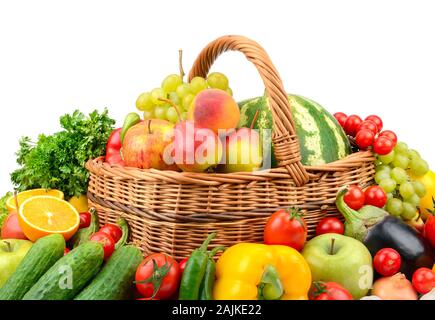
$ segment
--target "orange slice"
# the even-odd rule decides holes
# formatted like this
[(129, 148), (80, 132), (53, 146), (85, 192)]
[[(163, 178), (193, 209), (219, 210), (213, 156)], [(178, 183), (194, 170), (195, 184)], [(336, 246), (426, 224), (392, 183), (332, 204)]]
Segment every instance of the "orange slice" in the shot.
[[(62, 191), (53, 189), (47, 189), (42, 188), (38, 189), (34, 189), (21, 192), (17, 194), (17, 197), (19, 205), (20, 205), (25, 201), (30, 198), (34, 196), (38, 196), (42, 195), (49, 196), (53, 196), (63, 200), (64, 196), (64, 195)], [(9, 212), (16, 211), (16, 208), (14, 196), (11, 196), (11, 197), (7, 199), (6, 205)]]
[(65, 241), (69, 239), (75, 234), (78, 229), (80, 220), (78, 211), (68, 202), (52, 196), (35, 196), (28, 199), (20, 205), (18, 217), (19, 223), (24, 233), (30, 240), (35, 241), (40, 238), (55, 233), (64, 235)]

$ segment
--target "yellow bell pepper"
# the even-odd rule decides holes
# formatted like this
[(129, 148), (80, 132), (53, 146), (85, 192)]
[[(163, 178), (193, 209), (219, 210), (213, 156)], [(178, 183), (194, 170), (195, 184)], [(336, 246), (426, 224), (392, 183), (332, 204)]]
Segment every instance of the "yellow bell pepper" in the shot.
[(229, 248), (224, 252), (217, 262), (216, 269), (216, 280), (213, 292), (213, 296), (215, 300), (254, 300), (258, 299), (277, 300), (307, 300), (309, 291), (311, 284), (311, 272), (309, 266), (301, 254), (293, 248), (285, 246), (248, 243), (240, 243)]
[(414, 179), (418, 181), (422, 182), (426, 189), (426, 193), (424, 197), (420, 199), (420, 203), (419, 208), (421, 216), (423, 220), (426, 220), (429, 214), (430, 214), (430, 210), (434, 210), (434, 205), (432, 199), (435, 198), (435, 174), (433, 171), (429, 171), (428, 173), (421, 177), (416, 178), (412, 177)]

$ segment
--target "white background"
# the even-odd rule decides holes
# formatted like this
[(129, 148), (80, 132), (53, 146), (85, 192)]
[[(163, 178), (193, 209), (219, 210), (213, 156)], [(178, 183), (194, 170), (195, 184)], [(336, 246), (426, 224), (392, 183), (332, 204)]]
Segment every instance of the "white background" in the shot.
[[(435, 114), (434, 110), (435, 76), (435, 8), (432, 1), (324, 1), (225, 0), (123, 1), (1, 1), (0, 3), (0, 134), (2, 142), (1, 152), (0, 193), (10, 190), (9, 173), (16, 167), (14, 153), (18, 147), (18, 138), (23, 135), (35, 137), (40, 133), (52, 133), (59, 129), (58, 122), (59, 116), (78, 108), (84, 112), (107, 106), (120, 125), (125, 114), (135, 110), (134, 104), (138, 94), (156, 87), (167, 74), (178, 72), (178, 48), (184, 49), (184, 68), (188, 70), (199, 51), (210, 41), (223, 34), (242, 34), (258, 41), (268, 52), (280, 72), (288, 92), (304, 95), (320, 103), (332, 113), (339, 111), (366, 116), (374, 112), (383, 118), (386, 127), (397, 132), (400, 139), (421, 152), (433, 167), (435, 163), (435, 149), (433, 145)], [(222, 56), (213, 68), (227, 74), (237, 99), (261, 95), (263, 91), (261, 82), (254, 69), (241, 55), (232, 53)]]

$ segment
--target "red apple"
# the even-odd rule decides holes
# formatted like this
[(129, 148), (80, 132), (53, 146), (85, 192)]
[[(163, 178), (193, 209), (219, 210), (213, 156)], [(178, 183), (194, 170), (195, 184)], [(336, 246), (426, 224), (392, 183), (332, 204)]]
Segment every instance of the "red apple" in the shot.
[(222, 157), (222, 144), (219, 138), (212, 130), (205, 128), (200, 128), (195, 125), (193, 121), (182, 121), (175, 125), (174, 152), (174, 160), (178, 167), (184, 171), (195, 172), (204, 172), (209, 168), (218, 164)]
[(165, 155), (166, 149), (172, 145), (174, 138), (174, 125), (165, 120), (155, 119), (151, 119), (139, 123), (129, 129), (125, 135), (122, 148), (122, 152), (125, 164), (125, 166), (134, 167), (144, 169), (148, 169), (152, 168), (162, 170), (178, 170), (178, 167), (173, 163), (173, 159)]
[(28, 239), (23, 232), (19, 224), (18, 218), (18, 214), (16, 212), (12, 211), (6, 218), (1, 229), (1, 238), (4, 239), (19, 239), (28, 240)]

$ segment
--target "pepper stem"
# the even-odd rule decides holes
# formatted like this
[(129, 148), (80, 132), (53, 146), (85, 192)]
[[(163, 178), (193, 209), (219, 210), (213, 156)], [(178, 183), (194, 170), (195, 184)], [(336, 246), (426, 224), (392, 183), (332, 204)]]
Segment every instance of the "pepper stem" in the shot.
[(209, 244), (216, 236), (218, 234), (214, 233), (209, 234), (208, 236), (199, 249), (201, 251), (206, 252)]
[(221, 251), (225, 251), (226, 249), (226, 247), (222, 246), (218, 246), (220, 247), (216, 247), (211, 250), (209, 254), (209, 255), (210, 258), (214, 257), (217, 253)]
[(259, 299), (264, 300), (278, 300), (282, 297), (284, 293), (284, 289), (277, 270), (273, 265), (267, 265), (263, 273), (258, 289), (258, 295)]

